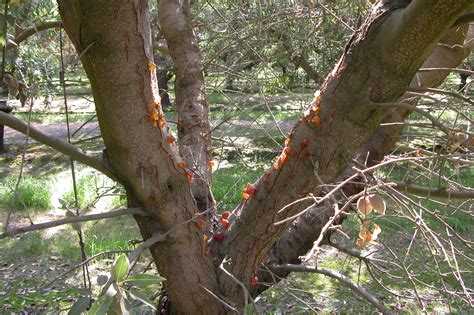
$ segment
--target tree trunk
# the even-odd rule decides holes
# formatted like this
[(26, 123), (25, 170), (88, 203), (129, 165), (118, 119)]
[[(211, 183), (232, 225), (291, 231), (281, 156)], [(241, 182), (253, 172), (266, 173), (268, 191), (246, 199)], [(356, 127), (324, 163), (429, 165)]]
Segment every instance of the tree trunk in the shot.
[[(225, 235), (223, 242), (211, 241), (212, 255), (207, 256), (202, 231), (192, 222), (207, 197), (199, 194), (210, 189), (202, 183), (210, 183), (209, 170), (204, 170), (209, 159), (207, 109), (203, 102), (203, 80), (200, 64), (189, 58), (199, 53), (191, 30), (186, 26), (186, 13), (176, 0), (162, 1), (160, 5), (160, 18), (162, 26), (175, 24), (166, 35), (177, 75), (177, 95), (189, 97), (176, 101), (184, 106), (179, 114), (184, 124), (179, 134), (181, 150), (188, 166), (193, 168), (194, 178), (183, 163), (171, 138), (160, 105), (152, 54), (147, 0), (118, 1), (58, 0), (65, 29), (80, 54), (87, 48), (81, 59), (90, 80), (101, 130), (107, 150), (105, 158), (127, 191), (131, 205), (143, 207), (150, 217), (135, 217), (145, 239), (156, 233), (170, 231), (167, 239), (150, 248), (161, 275), (166, 276), (169, 295), (176, 313), (222, 313), (228, 310), (210, 292), (241, 310), (244, 306), (243, 291), (236, 279), (248, 287), (268, 251), (291, 223), (274, 224), (298, 213), (305, 204), (298, 204), (280, 211), (285, 206), (308, 193), (321, 191), (320, 184), (333, 182), (344, 170), (356, 152), (374, 133), (389, 111), (389, 107), (376, 104), (396, 101), (404, 93), (415, 73), (433, 47), (458, 16), (471, 4), (473, 0), (399, 1), (377, 6), (369, 19), (353, 38), (344, 55), (294, 129), (283, 154), (274, 166), (265, 172), (249, 193), (251, 197), (233, 212), (237, 218)], [(223, 266), (236, 278), (220, 272), (218, 268), (224, 257), (228, 258)], [(193, 147), (192, 155), (185, 152), (187, 147)], [(181, 34), (187, 40), (180, 41), (177, 34)]]
[(214, 314), (222, 311), (222, 306), (203, 290), (203, 286), (212, 292), (217, 292), (217, 282), (211, 257), (204, 256), (206, 246), (201, 233), (192, 220), (197, 210), (197, 205), (192, 195), (186, 171), (180, 167), (181, 163), (175, 144), (168, 141), (169, 132), (165, 124), (159, 100), (158, 89), (154, 70), (147, 1), (85, 1), (59, 0), (59, 7), (65, 28), (79, 54), (90, 45), (89, 50), (83, 54), (81, 60), (90, 80), (101, 130), (107, 152), (107, 159), (126, 189), (132, 204), (141, 206), (149, 213), (150, 218), (136, 217), (143, 236), (147, 238), (153, 234), (173, 230), (166, 240), (152, 247), (151, 251), (160, 273), (167, 278), (167, 287), (176, 313), (192, 313), (199, 309), (202, 313)]
[(157, 71), (157, 77), (159, 89), (159, 93), (161, 101), (161, 104), (163, 108), (169, 108), (172, 106), (171, 101), (169, 95), (169, 88), (168, 83), (170, 79), (171, 79), (173, 75), (171, 71), (165, 70), (159, 70), (161, 71)]
[(208, 117), (209, 110), (204, 97), (205, 86), (200, 52), (190, 19), (190, 4), (185, 2), (181, 5), (179, 0), (164, 0), (159, 2), (159, 17), (161, 29), (168, 45), (169, 51), (173, 61), (176, 78), (175, 82), (176, 100), (178, 111), (178, 139), (180, 152), (184, 159), (187, 167), (193, 172), (192, 191), (200, 211), (215, 208), (215, 201), (210, 188), (212, 184), (212, 169), (209, 164), (211, 158), (210, 127)]

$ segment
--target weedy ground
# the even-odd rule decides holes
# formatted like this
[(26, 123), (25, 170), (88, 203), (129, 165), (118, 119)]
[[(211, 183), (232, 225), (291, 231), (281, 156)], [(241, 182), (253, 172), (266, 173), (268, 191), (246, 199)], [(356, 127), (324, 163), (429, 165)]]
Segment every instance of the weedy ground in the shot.
[[(242, 198), (241, 192), (246, 183), (253, 183), (280, 152), (285, 138), (304, 105), (311, 97), (310, 93), (291, 97), (273, 97), (267, 101), (258, 96), (243, 98), (236, 95), (232, 97), (211, 94), (208, 98), (212, 110), (213, 142), (215, 166), (213, 191), (218, 202), (220, 211), (231, 210)], [(1, 259), (0, 274), (0, 312), (65, 312), (78, 297), (84, 294), (82, 273), (80, 267), (63, 276), (81, 261), (77, 232), (67, 225), (51, 229), (0, 240)], [(68, 158), (51, 149), (32, 141), (25, 151), (22, 163), (23, 141), (21, 137), (11, 143), (6, 139), (7, 151), (0, 159), (0, 221), (5, 222), (7, 214), (11, 209), (11, 225), (23, 225), (63, 218), (66, 210), (76, 207)], [(258, 312), (274, 314), (310, 312), (344, 312), (371, 313), (373, 308), (335, 280), (316, 274), (293, 274), (259, 297), (256, 302)], [(131, 217), (121, 217), (82, 224), (87, 257), (113, 250), (132, 250), (141, 237)], [(106, 211), (127, 206), (122, 188), (91, 169), (76, 164), (78, 204), (82, 214)], [(365, 265), (331, 248), (327, 247), (314, 260), (320, 266), (338, 271), (364, 286), (383, 302), (402, 312), (411, 313), (421, 311), (415, 301), (391, 296), (372, 280)], [(409, 245), (413, 224), (389, 211), (394, 204), (389, 204), (387, 215), (373, 218), (382, 227), (381, 242), (402, 248)], [(65, 137), (65, 114), (55, 111), (36, 110), (32, 116), (32, 122), (53, 126), (57, 136)], [(429, 311), (451, 312), (470, 310), (455, 299), (446, 304), (446, 299), (427, 289), (423, 294), (432, 296), (434, 301), (427, 306)], [(472, 214), (454, 213), (447, 222), (462, 235), (473, 235)], [(106, 273), (116, 254), (106, 254), (92, 261), (89, 268), (92, 282), (97, 291), (95, 279), (99, 274)], [(91, 125), (96, 124), (92, 108), (81, 100), (69, 120), (77, 125), (90, 120)], [(349, 216), (342, 226), (354, 245), (360, 222), (355, 214)], [(78, 143), (81, 148), (96, 154), (102, 154), (103, 142), (92, 134), (92, 139)], [(474, 175), (471, 169), (461, 169), (457, 179), (467, 187), (474, 187)], [(402, 180), (406, 174), (407, 168), (380, 170), (379, 176), (389, 174)], [(146, 253), (137, 266), (137, 271), (154, 270), (149, 264), (150, 258)], [(399, 292), (404, 292), (407, 282), (391, 281), (384, 283)], [(175, 131), (176, 112), (167, 109), (166, 114), (171, 129)], [(438, 209), (440, 205), (428, 200), (420, 200), (429, 209)], [(415, 273), (422, 273), (424, 267), (420, 259), (418, 265), (410, 266)], [(23, 177), (14, 193), (21, 164), (23, 167)], [(16, 116), (26, 120), (27, 113), (17, 111)], [(379, 245), (370, 245), (364, 252), (374, 251)], [(469, 277), (468, 287), (474, 287), (474, 277)], [(427, 274), (425, 281), (431, 283), (437, 282)], [(449, 173), (454, 166), (445, 165)], [(413, 137), (412, 142), (420, 141), (420, 137)], [(91, 135), (83, 134), (83, 140)], [(264, 101), (269, 106), (261, 106)]]

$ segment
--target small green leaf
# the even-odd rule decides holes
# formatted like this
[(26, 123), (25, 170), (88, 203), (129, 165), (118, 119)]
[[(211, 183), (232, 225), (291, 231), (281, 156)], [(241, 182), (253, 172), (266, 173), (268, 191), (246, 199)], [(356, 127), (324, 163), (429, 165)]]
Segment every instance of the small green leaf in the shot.
[(97, 284), (100, 286), (102, 286), (106, 284), (108, 280), (108, 276), (104, 275), (99, 275), (97, 278)]
[(107, 297), (102, 297), (95, 303), (92, 306), (88, 313), (88, 315), (106, 315), (113, 301), (113, 298)]
[(79, 315), (86, 311), (89, 306), (91, 302), (91, 301), (90, 297), (80, 297), (72, 306), (68, 313), (68, 315)]
[[(62, 208), (66, 209), (68, 206), (67, 207), (67, 202), (64, 200), (60, 198), (59, 197), (58, 202), (61, 204)], [(67, 217), (67, 214), (66, 215)]]
[(130, 276), (124, 281), (127, 282), (132, 282), (138, 286), (141, 287), (157, 284), (159, 284), (167, 279), (164, 278), (156, 275), (148, 274), (135, 274)]
[(114, 262), (111, 269), (111, 273), (114, 278), (119, 282), (127, 275), (129, 268), (129, 261), (126, 255), (125, 254), (121, 254)]

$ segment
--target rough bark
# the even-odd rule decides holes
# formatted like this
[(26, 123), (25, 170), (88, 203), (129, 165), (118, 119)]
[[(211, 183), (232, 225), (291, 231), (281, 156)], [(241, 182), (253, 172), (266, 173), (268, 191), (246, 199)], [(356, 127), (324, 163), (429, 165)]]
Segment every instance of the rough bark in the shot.
[(170, 55), (173, 60), (174, 72), (176, 76), (175, 84), (176, 100), (178, 111), (178, 140), (180, 152), (184, 159), (187, 167), (193, 172), (192, 189), (193, 195), (200, 210), (203, 211), (216, 205), (210, 188), (212, 183), (212, 170), (207, 163), (211, 160), (210, 154), (211, 142), (208, 114), (209, 110), (204, 97), (205, 88), (203, 71), (201, 61), (201, 56), (196, 37), (191, 24), (190, 13), (190, 4), (186, 2), (181, 3), (177, 0), (163, 0), (158, 2), (159, 6), (159, 18), (161, 30), (167, 42)]
[(175, 144), (168, 141), (169, 134), (160, 105), (153, 61), (147, 1), (142, 0), (122, 1), (85, 1), (59, 0), (59, 8), (65, 29), (79, 53), (92, 44), (91, 48), (83, 54), (81, 60), (90, 80), (103, 139), (107, 149), (106, 156), (108, 162), (117, 174), (129, 194), (131, 206), (142, 206), (153, 217), (145, 219), (135, 216), (142, 233), (146, 239), (154, 233), (174, 229), (167, 239), (151, 248), (154, 259), (161, 274), (168, 279), (167, 285), (176, 313), (192, 313), (197, 309), (205, 313), (219, 313), (223, 307), (202, 290), (202, 286), (213, 292), (217, 291), (214, 267), (210, 258), (204, 256), (205, 246), (201, 232), (191, 220), (198, 209), (192, 194), (186, 171), (179, 167), (181, 162)]

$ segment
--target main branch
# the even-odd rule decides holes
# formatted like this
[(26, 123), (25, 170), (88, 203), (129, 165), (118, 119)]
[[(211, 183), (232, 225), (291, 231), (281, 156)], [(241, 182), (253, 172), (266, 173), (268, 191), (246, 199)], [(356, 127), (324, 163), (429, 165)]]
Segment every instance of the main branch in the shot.
[[(275, 164), (254, 184), (251, 197), (235, 213), (239, 218), (230, 228), (224, 240), (224, 244), (233, 265), (225, 267), (235, 275), (248, 283), (263, 260), (269, 248), (281, 235), (290, 223), (276, 226), (274, 222), (279, 222), (300, 212), (307, 204), (290, 207), (283, 212), (279, 212), (283, 207), (310, 192), (318, 193), (321, 188), (312, 174), (316, 173), (323, 183), (332, 183), (342, 173), (356, 152), (374, 133), (389, 111), (387, 107), (379, 106), (375, 108), (366, 104), (373, 103), (393, 103), (404, 94), (411, 80), (439, 39), (445, 33), (456, 18), (470, 5), (471, 1), (444, 0), (446, 1), (415, 1), (425, 3), (425, 9), (422, 13), (424, 24), (416, 21), (406, 27), (388, 31), (389, 28), (403, 20), (403, 10), (378, 6), (362, 29), (355, 35), (340, 62), (326, 80), (310, 106), (295, 127), (286, 142), (287, 146)], [(240, 290), (234, 285), (228, 282), (223, 285), (228, 296), (238, 295)], [(394, 38), (402, 44), (401, 49), (398, 42), (391, 43), (386, 41), (386, 37)], [(418, 31), (424, 38), (418, 41), (412, 38), (418, 38)]]
[(19, 44), (38, 32), (43, 31), (49, 29), (62, 27), (62, 22), (60, 21), (48, 21), (50, 22), (45, 22), (34, 26), (24, 31), (18, 35), (13, 39), (13, 43), (11, 43), (7, 44), (7, 49), (10, 49)]

